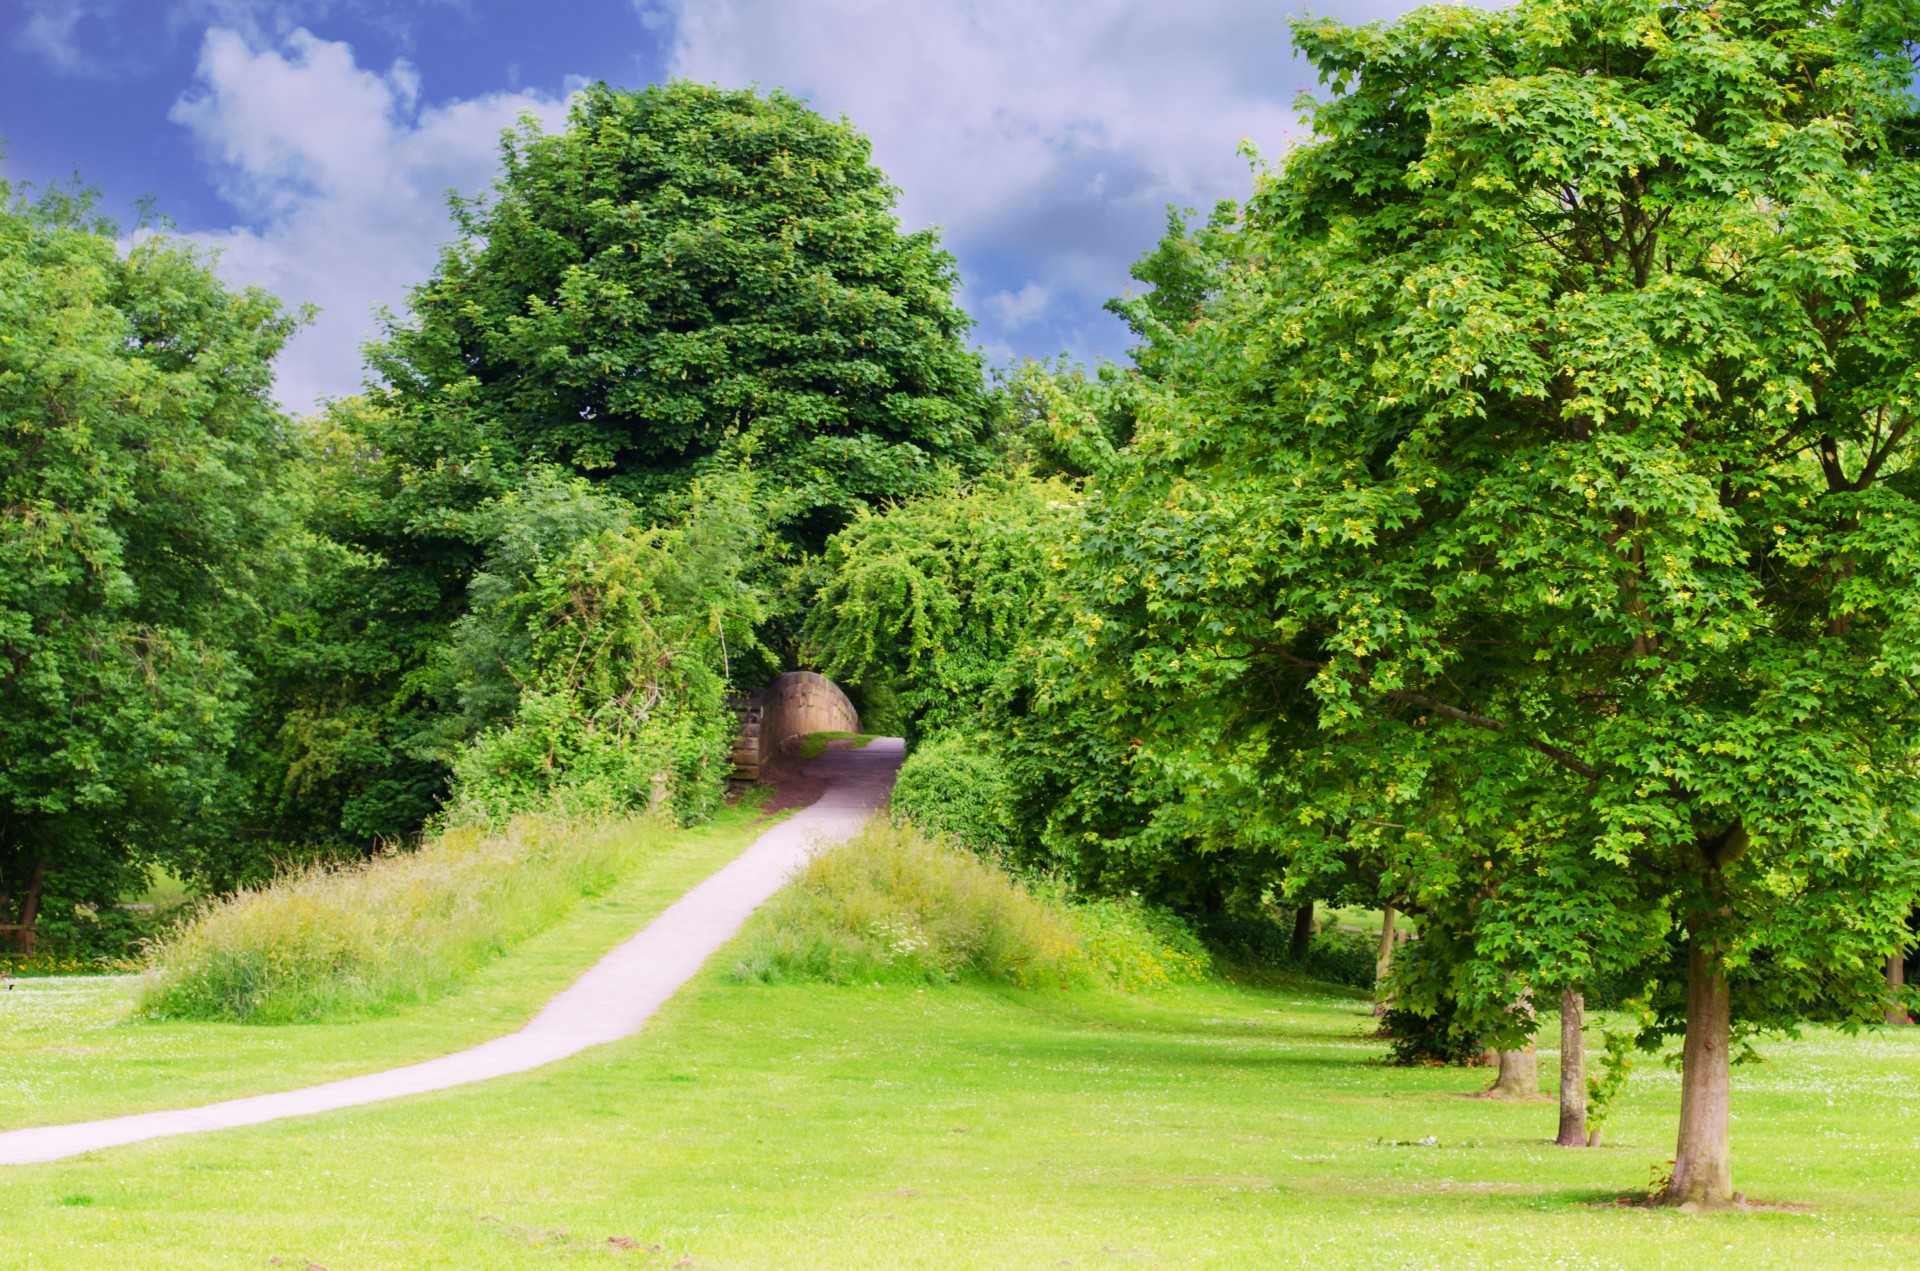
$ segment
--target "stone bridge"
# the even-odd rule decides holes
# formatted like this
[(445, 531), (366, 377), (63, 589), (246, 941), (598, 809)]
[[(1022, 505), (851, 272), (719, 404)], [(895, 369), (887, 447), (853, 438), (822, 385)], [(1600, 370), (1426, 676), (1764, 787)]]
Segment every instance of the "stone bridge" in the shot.
[(736, 780), (757, 781), (761, 767), (811, 733), (832, 731), (859, 733), (859, 715), (843, 691), (831, 680), (815, 672), (797, 671), (781, 674), (768, 685), (735, 702), (741, 726), (732, 755)]

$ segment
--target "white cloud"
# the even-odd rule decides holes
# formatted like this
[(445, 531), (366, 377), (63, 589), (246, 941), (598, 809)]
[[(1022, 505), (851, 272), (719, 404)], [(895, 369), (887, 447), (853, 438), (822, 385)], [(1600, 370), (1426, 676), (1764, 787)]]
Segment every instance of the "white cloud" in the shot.
[[(1292, 98), (1311, 76), (1291, 55), (1285, 10), (1267, 0), (1058, 0), (1041, 6), (1014, 0), (681, 0), (673, 73), (698, 80), (786, 87), (828, 114), (844, 114), (873, 140), (876, 160), (902, 188), (901, 212), (909, 226), (942, 225), (976, 295), (975, 308), (990, 348), (1021, 328), (1029, 341), (1064, 335), (1080, 346), (1111, 347), (1121, 339), (1118, 324), (1098, 314), (1097, 304), (1127, 287), (1126, 267), (1157, 239), (1167, 203), (1204, 209), (1220, 197), (1242, 197), (1250, 188), (1249, 164), (1236, 152), (1243, 137), (1276, 156), (1300, 133)], [(1411, 6), (1392, 0), (1362, 0), (1343, 16), (1359, 21)]]
[(1029, 282), (1017, 292), (1001, 291), (987, 298), (987, 304), (1002, 327), (1009, 330), (1016, 330), (1026, 325), (1045, 310), (1051, 298), (1050, 290), (1036, 282)]
[(360, 343), (377, 332), (377, 306), (401, 307), (407, 288), (427, 278), (441, 244), (453, 236), (445, 195), (450, 188), (470, 193), (489, 185), (497, 168), (499, 135), (527, 112), (552, 129), (564, 119), (564, 99), (533, 92), (504, 92), (422, 108), (418, 76), (404, 60), (381, 72), (357, 66), (351, 48), (296, 29), (277, 47), (260, 47), (233, 29), (213, 29), (205, 37), (194, 90), (177, 102), (170, 117), (192, 131), (214, 165), (219, 190), (245, 219), (230, 230), (189, 235), (222, 251), (221, 273), (235, 282), (261, 285), (291, 304), (317, 304), (320, 318), (293, 340), (279, 363), (275, 393), (290, 409), (306, 409), (323, 397), (352, 393), (360, 388)]
[(57, 70), (72, 74), (89, 73), (95, 65), (79, 46), (77, 35), (79, 24), (90, 11), (86, 0), (29, 0), (25, 6), (27, 17), (15, 33), (13, 44), (20, 50), (38, 55)]

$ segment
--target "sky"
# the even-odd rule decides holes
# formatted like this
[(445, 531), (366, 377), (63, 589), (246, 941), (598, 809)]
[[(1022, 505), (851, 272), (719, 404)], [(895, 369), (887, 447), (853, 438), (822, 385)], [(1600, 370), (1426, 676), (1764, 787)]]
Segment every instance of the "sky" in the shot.
[[(1251, 189), (1244, 140), (1272, 159), (1303, 134), (1294, 99), (1316, 84), (1288, 46), (1287, 21), (1307, 5), (1238, 0), (455, 0), (0, 0), (0, 175), (17, 187), (78, 179), (99, 190), (105, 209), (131, 231), (146, 208), (178, 232), (219, 251), (219, 272), (318, 311), (279, 359), (275, 393), (294, 411), (361, 388), (361, 342), (378, 333), (381, 307), (403, 312), (408, 287), (426, 279), (450, 230), (446, 193), (484, 191), (496, 171), (500, 131), (530, 113), (551, 131), (563, 127), (569, 94), (595, 79), (630, 88), (671, 78), (785, 89), (863, 130), (895, 186), (905, 228), (938, 227), (958, 266), (975, 342), (992, 361), (1063, 354), (1089, 362), (1123, 355), (1127, 333), (1101, 304), (1131, 287), (1127, 268), (1159, 238), (1169, 205), (1202, 209)], [(1390, 17), (1413, 6), (1403, 0), (1321, 0), (1311, 11), (1355, 23)]]

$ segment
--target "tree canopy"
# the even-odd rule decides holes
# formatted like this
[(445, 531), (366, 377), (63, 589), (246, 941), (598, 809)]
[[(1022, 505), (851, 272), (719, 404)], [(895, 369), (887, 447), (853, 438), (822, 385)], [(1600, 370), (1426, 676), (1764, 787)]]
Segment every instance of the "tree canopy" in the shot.
[(152, 860), (190, 869), (197, 850), (217, 841), (235, 800), (229, 761), (244, 712), (250, 671), (245, 655), (261, 630), (288, 520), (278, 483), (291, 443), (268, 397), (271, 362), (294, 321), (263, 292), (228, 290), (186, 244), (154, 235), (123, 252), (83, 196), (56, 191), (29, 203), (0, 185), (0, 636), (0, 922), (30, 925), (45, 896), (71, 902), (113, 899)]
[(974, 462), (982, 423), (979, 362), (961, 340), (969, 321), (953, 303), (954, 265), (931, 231), (902, 233), (892, 209), (895, 192), (869, 160), (869, 142), (845, 122), (828, 121), (787, 95), (674, 83), (628, 92), (597, 83), (578, 94), (565, 132), (541, 136), (532, 124), (503, 142), (503, 170), (491, 194), (455, 204), (461, 235), (372, 357), (382, 403), (414, 421), (419, 460), (443, 456), (510, 469), (525, 462), (561, 463), (643, 505), (717, 463), (752, 461), (790, 536), (813, 549), (860, 508), (927, 489), (941, 461)]
[(1313, 111), (1315, 138), (1262, 179), (1199, 321), (1163, 333), (1131, 460), (1089, 506), (1079, 623), (1052, 646), (1059, 683), (1118, 676), (1121, 727), (1185, 796), (1159, 811), (1189, 836), (1266, 840), (1301, 874), (1360, 858), (1388, 896), (1451, 915), (1473, 953), (1474, 976), (1454, 986), (1494, 1007), (1522, 991), (1629, 969), (1655, 980), (1656, 1029), (1687, 1032), (1687, 1096), (1674, 1200), (1726, 1200), (1725, 1077), (1730, 1025), (1783, 1026), (1811, 1015), (1859, 1021), (1882, 1009), (1881, 969), (1920, 887), (1915, 851), (1920, 494), (1911, 457), (1920, 333), (1920, 171), (1914, 164), (1909, 5), (1528, 3), (1506, 11), (1428, 8), (1387, 27), (1303, 22), (1295, 37), (1334, 93)]

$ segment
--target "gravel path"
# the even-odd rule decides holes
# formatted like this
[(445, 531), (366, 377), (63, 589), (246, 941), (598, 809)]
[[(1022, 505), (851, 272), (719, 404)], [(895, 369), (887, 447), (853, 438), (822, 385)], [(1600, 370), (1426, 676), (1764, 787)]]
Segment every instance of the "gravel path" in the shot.
[(550, 1001), (534, 1020), (514, 1033), (458, 1053), (403, 1067), (295, 1090), (182, 1109), (0, 1133), (0, 1165), (43, 1162), (153, 1138), (245, 1126), (439, 1090), (540, 1067), (592, 1047), (631, 1036), (771, 897), (817, 844), (849, 838), (886, 799), (904, 750), (899, 739), (878, 739), (862, 749), (834, 749), (807, 765), (807, 775), (827, 782), (820, 799), (764, 833), (736, 859), (699, 884)]

